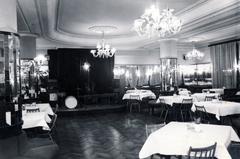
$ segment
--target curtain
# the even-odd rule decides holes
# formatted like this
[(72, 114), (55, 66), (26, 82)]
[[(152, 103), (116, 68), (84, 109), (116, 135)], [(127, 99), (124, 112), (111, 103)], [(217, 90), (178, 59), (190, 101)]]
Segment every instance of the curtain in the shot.
[(148, 65), (144, 66), (138, 65), (135, 65), (131, 66), (120, 66), (120, 70), (124, 70), (124, 74), (122, 74), (120, 80), (124, 80), (125, 86), (134, 87), (148, 85), (156, 85), (160, 84), (160, 79), (159, 66), (155, 65)]
[(211, 46), (210, 48), (211, 58), (212, 66), (213, 64), (212, 71), (212, 80), (213, 88), (220, 88), (224, 87), (227, 88), (236, 88), (237, 84), (237, 67), (236, 69), (237, 63), (237, 43), (235, 42), (231, 42), (233, 43), (227, 43), (219, 45)]
[[(63, 91), (67, 93), (67, 95), (76, 95), (78, 90), (76, 89), (79, 88), (80, 90), (80, 94), (99, 93), (97, 94), (105, 93), (109, 93), (109, 89), (112, 85), (113, 75), (114, 61), (114, 57), (108, 58), (96, 58), (90, 53), (90, 49), (59, 49), (57, 50), (48, 50), (48, 54), (50, 58), (49, 65), (49, 79), (58, 79), (58, 87), (59, 91)], [(90, 69), (86, 71), (83, 67), (84, 63), (90, 64)], [(88, 93), (88, 87), (91, 90)]]

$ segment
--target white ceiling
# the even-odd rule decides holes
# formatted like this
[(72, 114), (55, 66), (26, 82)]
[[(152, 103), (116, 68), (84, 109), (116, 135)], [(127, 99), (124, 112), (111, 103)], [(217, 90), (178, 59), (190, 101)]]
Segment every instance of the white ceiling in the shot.
[[(156, 0), (17, 0), (18, 16), (17, 20), (18, 24), (18, 33), (23, 36), (26, 35), (37, 37), (37, 49), (62, 48), (95, 48), (96, 44), (101, 42), (101, 35), (88, 28), (95, 26), (113, 26), (118, 29), (104, 36), (106, 42), (112, 45), (118, 50), (144, 49), (151, 50), (159, 47), (159, 37), (141, 37), (135, 32), (131, 30), (134, 20), (143, 14), (146, 9), (151, 7), (151, 5), (156, 4)], [(240, 0), (158, 0), (160, 7), (160, 11), (168, 7), (175, 9), (174, 14), (185, 21), (180, 32), (174, 35), (167, 35), (163, 38), (177, 38), (179, 44), (182, 43), (190, 44), (191, 41), (195, 40), (197, 45), (207, 45), (211, 43), (227, 39), (235, 39), (240, 37)]]

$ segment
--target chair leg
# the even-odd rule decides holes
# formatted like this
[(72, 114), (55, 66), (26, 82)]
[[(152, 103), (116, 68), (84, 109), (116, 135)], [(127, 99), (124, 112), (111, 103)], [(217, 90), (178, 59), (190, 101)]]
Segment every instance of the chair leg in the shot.
[(166, 110), (165, 119), (164, 117), (164, 122), (166, 122), (166, 119), (168, 114), (168, 110)]
[(141, 111), (140, 104), (138, 104), (139, 110), (139, 114)]
[(190, 120), (193, 121), (193, 119), (191, 111), (189, 109)]
[(132, 111), (132, 103), (130, 106), (130, 114)]
[(161, 118), (164, 110), (162, 110), (160, 115), (160, 119)]
[(183, 112), (181, 110), (181, 116), (183, 123), (184, 121)]

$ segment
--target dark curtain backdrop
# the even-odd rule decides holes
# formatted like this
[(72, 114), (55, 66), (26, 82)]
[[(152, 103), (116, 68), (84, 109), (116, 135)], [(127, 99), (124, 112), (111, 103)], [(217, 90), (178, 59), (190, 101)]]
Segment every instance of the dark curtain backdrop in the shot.
[(77, 95), (77, 88), (81, 88), (80, 94), (89, 94), (84, 86), (88, 84), (88, 72), (82, 68), (85, 62), (89, 63), (91, 66), (89, 72), (90, 89), (94, 82), (95, 86), (94, 91), (99, 94), (105, 93), (109, 93), (111, 91), (110, 87), (112, 87), (113, 74), (114, 64), (114, 57), (108, 58), (94, 58), (90, 52), (90, 49), (60, 49), (56, 50), (48, 50), (48, 54), (50, 59), (49, 62), (49, 79), (58, 79), (58, 85), (59, 91), (63, 91), (67, 93), (67, 95)]

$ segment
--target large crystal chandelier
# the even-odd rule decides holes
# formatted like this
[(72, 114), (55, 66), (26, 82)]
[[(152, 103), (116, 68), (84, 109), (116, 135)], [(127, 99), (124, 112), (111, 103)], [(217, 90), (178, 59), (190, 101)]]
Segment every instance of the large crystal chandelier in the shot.
[(154, 34), (156, 32), (160, 38), (160, 36), (164, 37), (166, 33), (170, 34), (174, 34), (178, 32), (181, 28), (183, 23), (183, 20), (179, 19), (175, 16), (173, 16), (173, 13), (174, 9), (168, 9), (170, 8), (164, 9), (162, 14), (161, 15), (157, 6), (157, 8), (153, 5), (151, 8), (146, 10), (144, 14), (134, 21), (134, 27), (131, 29), (137, 32), (140, 36), (144, 36), (148, 35), (150, 36)]
[(197, 60), (195, 59), (200, 60), (203, 58), (204, 55), (205, 54), (195, 49), (194, 44), (195, 42), (194, 41), (192, 42), (193, 46), (193, 50), (187, 53), (186, 56), (187, 59), (192, 60), (190, 59)]
[(114, 53), (115, 55), (116, 49), (114, 48), (110, 49), (110, 45), (109, 44), (105, 44), (104, 41), (104, 31), (102, 31), (102, 43), (100, 44), (98, 43), (96, 47), (98, 49), (96, 50), (91, 50), (91, 54), (92, 53), (94, 57), (101, 57), (99, 58), (103, 57), (104, 58), (113, 57)]

